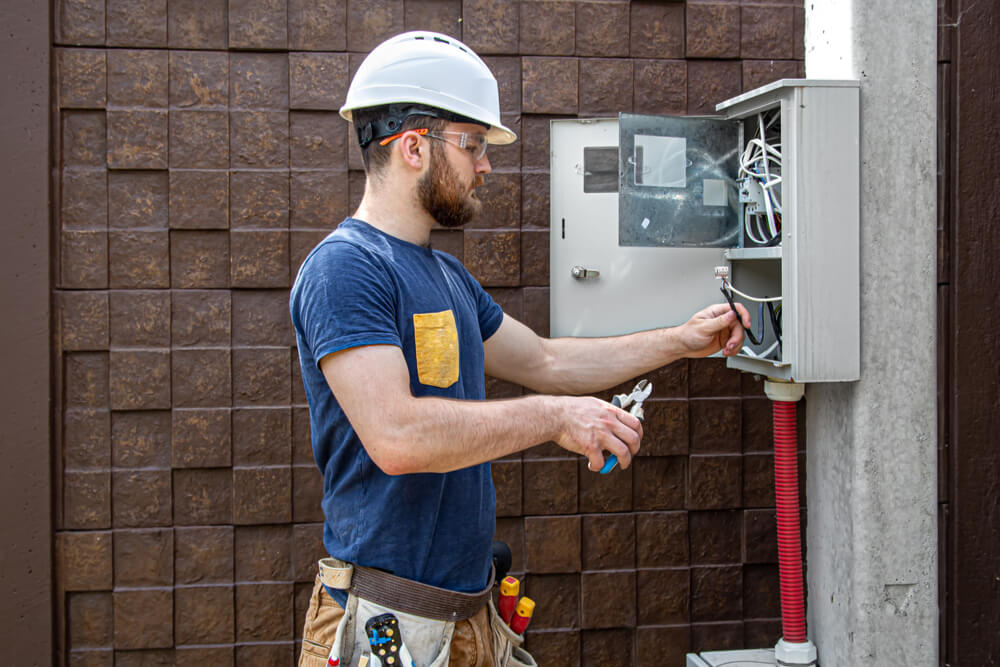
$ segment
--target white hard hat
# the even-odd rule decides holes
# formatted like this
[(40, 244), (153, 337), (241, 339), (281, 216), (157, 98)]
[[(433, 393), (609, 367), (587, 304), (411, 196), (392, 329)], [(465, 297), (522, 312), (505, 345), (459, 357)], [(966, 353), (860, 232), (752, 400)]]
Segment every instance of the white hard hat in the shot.
[(512, 144), (518, 137), (501, 122), (497, 81), (488, 67), (471, 49), (452, 37), (429, 31), (414, 31), (398, 35), (385, 41), (372, 50), (359, 67), (350, 85), (345, 103), (340, 110), (341, 116), (351, 122), (353, 110), (383, 105), (416, 104), (434, 107), (488, 126), (487, 141), (493, 145)]

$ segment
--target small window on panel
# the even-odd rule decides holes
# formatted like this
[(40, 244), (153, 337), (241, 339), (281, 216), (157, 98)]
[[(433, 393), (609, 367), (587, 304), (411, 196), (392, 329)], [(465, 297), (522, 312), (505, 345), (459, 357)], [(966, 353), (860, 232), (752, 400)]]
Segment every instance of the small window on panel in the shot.
[(583, 192), (588, 193), (613, 193), (618, 192), (618, 165), (619, 159), (617, 146), (610, 147), (584, 147), (584, 183)]

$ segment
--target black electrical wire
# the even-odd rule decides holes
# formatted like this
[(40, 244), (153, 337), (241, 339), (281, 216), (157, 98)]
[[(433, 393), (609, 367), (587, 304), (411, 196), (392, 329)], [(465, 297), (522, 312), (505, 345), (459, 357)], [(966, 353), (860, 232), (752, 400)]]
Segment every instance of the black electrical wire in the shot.
[[(763, 310), (764, 304), (760, 302), (758, 310), (758, 330), (755, 336), (751, 328), (745, 327), (746, 336), (753, 345), (761, 345), (763, 340), (764, 330)], [(742, 324), (742, 318), (737, 310), (730, 290), (723, 286), (720, 290), (728, 302), (732, 310), (736, 315), (738, 321)]]

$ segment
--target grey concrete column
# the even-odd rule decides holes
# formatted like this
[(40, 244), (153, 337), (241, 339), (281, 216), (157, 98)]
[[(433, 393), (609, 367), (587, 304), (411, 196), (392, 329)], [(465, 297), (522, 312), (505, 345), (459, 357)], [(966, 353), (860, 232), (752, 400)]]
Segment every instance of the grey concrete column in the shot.
[(936, 465), (936, 302), (935, 279), (936, 237), (936, 0), (806, 0), (806, 73), (809, 78), (853, 78), (861, 80), (861, 379), (858, 383), (812, 385), (807, 388), (808, 462), (807, 562), (809, 634), (818, 647), (820, 664), (832, 666), (937, 666), (938, 652)]

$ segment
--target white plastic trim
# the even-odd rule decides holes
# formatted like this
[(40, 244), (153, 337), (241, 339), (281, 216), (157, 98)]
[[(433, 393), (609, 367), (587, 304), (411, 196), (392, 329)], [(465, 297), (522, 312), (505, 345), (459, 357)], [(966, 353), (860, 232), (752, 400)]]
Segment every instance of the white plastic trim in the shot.
[(793, 643), (787, 642), (783, 639), (780, 639), (775, 648), (775, 657), (778, 665), (782, 667), (815, 667), (817, 658), (817, 654), (815, 646), (810, 640), (804, 643)]
[(775, 381), (767, 378), (764, 383), (765, 394), (773, 401), (796, 402), (803, 398), (805, 385), (801, 383)]

